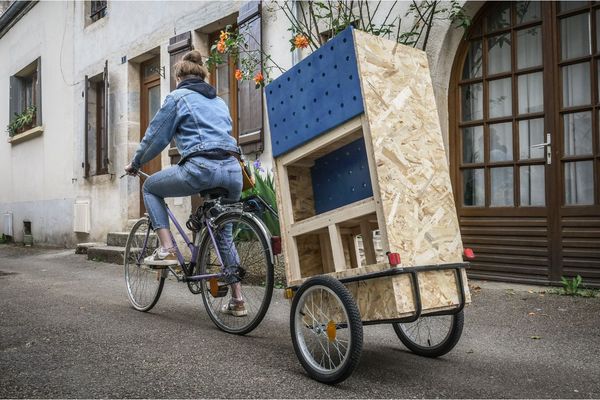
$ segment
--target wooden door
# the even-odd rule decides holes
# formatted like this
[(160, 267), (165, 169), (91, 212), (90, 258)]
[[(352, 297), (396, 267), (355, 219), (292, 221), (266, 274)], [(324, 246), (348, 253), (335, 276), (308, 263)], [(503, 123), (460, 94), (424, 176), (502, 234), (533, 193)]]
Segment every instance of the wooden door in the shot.
[(459, 52), (454, 66), (450, 96), (451, 111), (451, 161), (457, 206), (465, 246), (473, 247), (477, 255), (472, 275), (477, 277), (542, 283), (559, 281), (562, 275), (572, 276), (579, 274), (590, 283), (600, 284), (600, 218), (598, 191), (598, 109), (597, 62), (591, 49), (596, 48), (595, 7), (585, 2), (501, 2), (486, 4), (476, 18)]
[[(157, 57), (141, 64), (141, 71), (140, 110), (140, 141), (144, 137), (146, 130), (150, 122), (161, 106), (160, 97), (160, 76), (158, 73), (159, 59)], [(161, 156), (159, 155), (153, 159), (142, 167), (141, 170), (150, 175), (161, 170)], [(140, 186), (140, 216), (142, 216), (146, 211)]]

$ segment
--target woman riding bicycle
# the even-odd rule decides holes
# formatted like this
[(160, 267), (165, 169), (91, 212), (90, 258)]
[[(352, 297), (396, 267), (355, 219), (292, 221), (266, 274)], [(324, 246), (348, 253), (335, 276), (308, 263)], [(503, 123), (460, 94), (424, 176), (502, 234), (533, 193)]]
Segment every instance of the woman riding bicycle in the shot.
[[(216, 188), (225, 189), (228, 193), (227, 198), (240, 199), (242, 187), (242, 172), (238, 160), (240, 151), (235, 139), (231, 136), (232, 122), (228, 108), (224, 101), (216, 95), (216, 89), (204, 81), (208, 73), (207, 69), (202, 63), (200, 52), (195, 50), (187, 53), (174, 67), (177, 85), (176, 89), (167, 96), (163, 105), (151, 121), (139, 146), (130, 164), (125, 167), (125, 172), (135, 175), (141, 166), (156, 157), (174, 138), (182, 160), (176, 165), (158, 172), (147, 179), (143, 186), (143, 199), (153, 227), (159, 237), (160, 245), (151, 256), (145, 258), (145, 264), (159, 266), (174, 265), (178, 263), (173, 242), (164, 198), (188, 196)], [(238, 256), (232, 242), (231, 228), (224, 230), (222, 237), (218, 240), (219, 250), (227, 267), (234, 266), (238, 263)], [(247, 314), (238, 284), (232, 284), (232, 301), (221, 311), (237, 316), (243, 316)]]

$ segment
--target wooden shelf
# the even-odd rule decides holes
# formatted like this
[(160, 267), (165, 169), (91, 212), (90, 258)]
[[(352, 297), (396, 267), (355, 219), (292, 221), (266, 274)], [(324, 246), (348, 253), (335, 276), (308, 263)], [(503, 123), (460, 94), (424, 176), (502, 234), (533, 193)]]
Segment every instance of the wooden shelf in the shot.
[(291, 224), (289, 230), (290, 236), (294, 237), (308, 233), (314, 232), (326, 228), (331, 225), (335, 225), (368, 215), (376, 212), (376, 204), (373, 197), (368, 198), (340, 208), (318, 215), (296, 223)]

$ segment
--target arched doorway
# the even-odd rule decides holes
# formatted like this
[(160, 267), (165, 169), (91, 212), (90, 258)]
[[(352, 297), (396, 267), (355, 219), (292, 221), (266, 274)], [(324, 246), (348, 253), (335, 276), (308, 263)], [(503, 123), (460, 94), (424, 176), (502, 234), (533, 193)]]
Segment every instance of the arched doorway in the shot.
[(465, 246), (474, 248), (477, 255), (471, 275), (482, 278), (542, 283), (558, 282), (561, 276), (581, 275), (587, 284), (600, 285), (600, 4), (589, 2), (570, 1), (566, 2), (489, 2), (479, 11), (459, 48), (453, 67), (450, 89), (450, 160), (458, 213)]

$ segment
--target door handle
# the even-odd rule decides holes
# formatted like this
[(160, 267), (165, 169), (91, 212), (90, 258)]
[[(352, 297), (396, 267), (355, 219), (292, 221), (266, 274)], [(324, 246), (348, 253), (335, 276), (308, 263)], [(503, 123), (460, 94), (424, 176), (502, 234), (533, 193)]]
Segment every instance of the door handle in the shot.
[(546, 137), (546, 141), (547, 142), (533, 145), (530, 146), (530, 148), (538, 148), (545, 147), (546, 149), (546, 161), (549, 166), (551, 163), (551, 134), (547, 132)]

